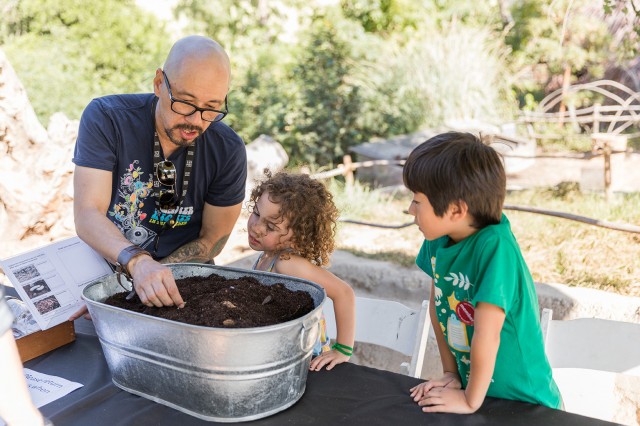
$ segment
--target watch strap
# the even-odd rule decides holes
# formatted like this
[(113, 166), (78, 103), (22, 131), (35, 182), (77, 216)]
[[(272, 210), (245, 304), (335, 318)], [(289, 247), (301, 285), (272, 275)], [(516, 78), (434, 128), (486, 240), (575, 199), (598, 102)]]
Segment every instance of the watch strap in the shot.
[(124, 273), (128, 278), (131, 278), (130, 272), (128, 266), (131, 260), (137, 257), (142, 255), (146, 255), (151, 256), (149, 252), (136, 245), (131, 245), (124, 248), (118, 255), (116, 265), (118, 272)]

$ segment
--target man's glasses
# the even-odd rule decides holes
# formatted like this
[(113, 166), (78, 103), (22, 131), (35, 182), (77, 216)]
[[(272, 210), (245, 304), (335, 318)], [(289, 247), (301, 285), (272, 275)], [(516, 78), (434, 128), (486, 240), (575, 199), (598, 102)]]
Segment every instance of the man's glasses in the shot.
[(227, 98), (225, 95), (224, 106), (224, 110), (220, 110), (200, 108), (188, 102), (180, 100), (174, 99), (168, 79), (165, 72), (162, 70), (171, 103), (171, 108), (173, 112), (185, 116), (189, 116), (198, 111), (200, 112), (202, 120), (210, 122), (216, 122), (221, 121), (228, 113), (227, 102)]
[(177, 200), (175, 187), (176, 179), (176, 169), (174, 164), (170, 161), (165, 160), (156, 164), (156, 177), (161, 185), (169, 188), (170, 189), (160, 188), (157, 194), (158, 202), (161, 207), (173, 207)]

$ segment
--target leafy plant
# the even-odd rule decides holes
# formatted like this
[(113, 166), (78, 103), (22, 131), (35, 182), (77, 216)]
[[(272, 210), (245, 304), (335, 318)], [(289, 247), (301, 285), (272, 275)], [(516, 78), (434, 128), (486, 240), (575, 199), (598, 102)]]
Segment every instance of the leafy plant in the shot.
[(305, 36), (299, 52), (299, 59), (294, 65), (291, 71), (291, 78), (295, 82), (296, 90), (293, 97), (293, 104), (287, 116), (287, 127), (291, 130), (283, 137), (282, 142), (294, 158), (319, 164), (327, 164), (339, 159), (348, 151), (348, 147), (367, 139), (368, 134), (358, 131), (357, 124), (363, 101), (359, 88), (348, 81), (352, 66), (350, 47), (340, 36), (331, 16), (319, 15), (314, 18), (310, 31)]
[(424, 5), (414, 0), (341, 0), (340, 5), (345, 17), (358, 22), (366, 32), (376, 33), (385, 37), (391, 34), (401, 32), (409, 28), (417, 28), (421, 22), (419, 18), (424, 10)]
[(399, 69), (395, 74), (401, 78), (399, 86), (403, 87), (405, 93), (413, 93), (419, 98), (424, 118), (422, 125), (439, 128), (451, 120), (479, 120), (491, 123), (500, 123), (509, 119), (513, 114), (515, 106), (504, 62), (507, 52), (500, 40), (496, 41), (492, 32), (484, 29), (452, 24), (439, 28), (429, 29), (415, 35), (402, 50), (398, 51), (391, 64)]
[(546, 81), (538, 82), (546, 85), (555, 78), (560, 79), (560, 83), (571, 84), (578, 76), (587, 73), (593, 78), (601, 78), (604, 73), (604, 64), (610, 59), (610, 53), (616, 50), (612, 44), (612, 38), (605, 21), (596, 13), (602, 10), (588, 0), (564, 0), (547, 3), (536, 0), (522, 0), (511, 7), (512, 22), (507, 28), (506, 43), (513, 48), (512, 63), (515, 68), (531, 70), (521, 73), (522, 78), (515, 82), (516, 87), (522, 89), (531, 83), (530, 79), (536, 76), (540, 77), (544, 72), (534, 67), (543, 68), (548, 74)]
[(113, 93), (151, 91), (154, 72), (168, 51), (169, 45), (161, 23), (139, 10), (132, 0), (105, 0), (98, 2), (87, 2), (80, 0), (20, 0), (8, 6), (0, 37), (4, 50), (28, 92), (40, 120), (46, 122), (54, 112), (61, 111), (71, 118), (79, 118), (81, 111), (93, 97)]

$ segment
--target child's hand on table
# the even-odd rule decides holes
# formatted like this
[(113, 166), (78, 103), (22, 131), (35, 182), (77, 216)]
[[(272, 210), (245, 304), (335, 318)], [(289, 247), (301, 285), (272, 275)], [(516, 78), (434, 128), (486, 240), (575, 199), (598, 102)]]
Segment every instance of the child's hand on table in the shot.
[(441, 378), (427, 381), (420, 384), (410, 389), (411, 396), (415, 402), (422, 400), (426, 396), (428, 392), (434, 388), (440, 388), (461, 389), (462, 385), (458, 373), (446, 372)]
[(335, 365), (349, 361), (350, 357), (341, 353), (334, 349), (325, 352), (314, 358), (311, 362), (309, 369), (311, 371), (317, 371), (321, 370), (325, 365), (327, 370), (331, 370)]
[(461, 389), (455, 389), (444, 387), (435, 387), (430, 390), (417, 404), (422, 407), (422, 412), (442, 412), (462, 414), (467, 414), (475, 412), (479, 407), (472, 407), (467, 400), (465, 391)]

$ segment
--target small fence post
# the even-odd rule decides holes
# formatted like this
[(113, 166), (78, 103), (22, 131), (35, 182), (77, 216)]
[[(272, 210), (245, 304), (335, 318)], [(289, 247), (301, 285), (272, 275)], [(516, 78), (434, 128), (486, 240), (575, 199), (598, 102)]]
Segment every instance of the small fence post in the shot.
[(610, 201), (612, 193), (611, 184), (611, 164), (612, 142), (612, 135), (598, 133), (594, 133), (592, 136), (592, 153), (602, 153), (604, 161), (604, 189), (606, 202)]
[(352, 159), (350, 155), (347, 155), (343, 156), (343, 161), (345, 181), (347, 187), (352, 187), (354, 183), (354, 176), (353, 169), (354, 171), (352, 164), (353, 164)]
[(611, 146), (608, 140), (605, 140), (603, 145), (604, 163), (604, 179), (605, 195), (605, 199), (607, 203), (610, 201), (612, 192), (611, 189)]
[(600, 112), (601, 104), (599, 103), (595, 103), (597, 104), (594, 104), (593, 116), (593, 120), (592, 133), (599, 133), (600, 131)]

